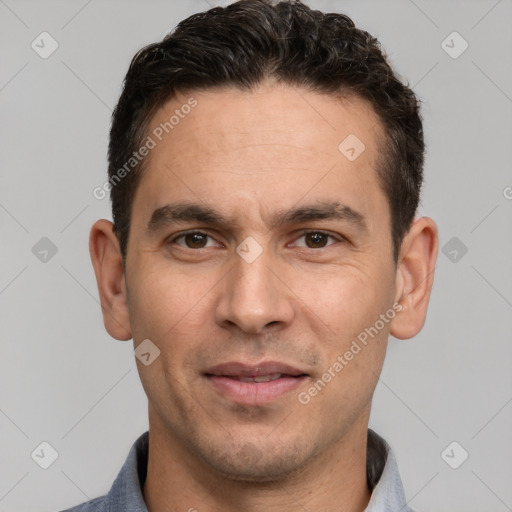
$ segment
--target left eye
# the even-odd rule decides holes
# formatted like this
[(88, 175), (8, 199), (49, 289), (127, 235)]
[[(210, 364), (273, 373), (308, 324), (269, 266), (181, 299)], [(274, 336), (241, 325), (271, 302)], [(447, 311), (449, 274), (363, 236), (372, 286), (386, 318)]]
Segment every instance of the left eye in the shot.
[(336, 239), (333, 235), (320, 231), (310, 231), (302, 234), (297, 240), (304, 238), (306, 244), (301, 246), (314, 249), (322, 248), (332, 244), (327, 244), (328, 239), (330, 238), (336, 241)]

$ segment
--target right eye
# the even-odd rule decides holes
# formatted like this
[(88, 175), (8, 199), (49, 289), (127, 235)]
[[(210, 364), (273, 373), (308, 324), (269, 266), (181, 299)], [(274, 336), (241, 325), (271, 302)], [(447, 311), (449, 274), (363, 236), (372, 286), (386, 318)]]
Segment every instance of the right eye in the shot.
[[(192, 231), (190, 232), (183, 233), (169, 240), (169, 243), (175, 243), (181, 247), (192, 249), (201, 249), (213, 246), (215, 246), (215, 244), (207, 246), (207, 239), (211, 237), (207, 234), (203, 232), (197, 231)], [(178, 242), (178, 241), (183, 239), (184, 244)]]

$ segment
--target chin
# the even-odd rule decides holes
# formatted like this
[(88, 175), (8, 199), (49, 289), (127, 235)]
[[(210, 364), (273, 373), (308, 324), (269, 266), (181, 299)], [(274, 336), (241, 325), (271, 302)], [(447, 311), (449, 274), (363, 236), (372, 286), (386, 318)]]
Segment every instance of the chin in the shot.
[(207, 464), (226, 478), (240, 482), (265, 484), (284, 480), (298, 474), (304, 469), (306, 461), (313, 456), (305, 454), (305, 446), (292, 445), (287, 447), (265, 446), (267, 447), (258, 446), (250, 441), (228, 451), (225, 446), (212, 452), (210, 447), (209, 453), (203, 453), (202, 458)]

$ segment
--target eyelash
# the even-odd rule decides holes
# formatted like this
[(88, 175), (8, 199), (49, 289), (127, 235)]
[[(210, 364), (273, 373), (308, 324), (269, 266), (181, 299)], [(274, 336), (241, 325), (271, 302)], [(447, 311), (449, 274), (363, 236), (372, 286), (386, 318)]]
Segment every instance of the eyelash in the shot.
[[(299, 236), (295, 240), (295, 241), (309, 234), (319, 234), (324, 235), (337, 241), (342, 242), (346, 241), (346, 239), (340, 235), (336, 236), (328, 232), (320, 230), (306, 230), (301, 232)], [(174, 244), (178, 240), (188, 235), (198, 234), (206, 236), (213, 239), (213, 237), (206, 232), (198, 231), (193, 230), (179, 234), (168, 241), (169, 244)], [(302, 248), (314, 250), (319, 251), (319, 250), (328, 248), (329, 246), (334, 244), (330, 244), (324, 247), (314, 248), (302, 247)], [(199, 251), (203, 249), (207, 249), (207, 247), (204, 247), (196, 249), (188, 247), (180, 246), (185, 249), (189, 249), (195, 251)]]

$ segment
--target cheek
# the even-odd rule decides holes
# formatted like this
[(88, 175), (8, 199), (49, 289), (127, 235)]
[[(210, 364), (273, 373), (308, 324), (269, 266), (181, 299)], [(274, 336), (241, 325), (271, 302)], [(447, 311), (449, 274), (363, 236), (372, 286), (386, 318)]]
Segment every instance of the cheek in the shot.
[(172, 336), (172, 332), (180, 329), (182, 324), (187, 323), (193, 318), (197, 308), (201, 307), (201, 290), (196, 289), (194, 281), (176, 272), (171, 272), (167, 269), (159, 268), (148, 272), (141, 266), (134, 281), (130, 282), (129, 294), (130, 319), (135, 339), (148, 337), (163, 341), (170, 336)]
[(393, 292), (390, 279), (383, 279), (378, 272), (369, 272), (367, 268), (357, 265), (337, 265), (313, 275), (302, 275), (296, 282), (297, 295), (308, 310), (328, 327), (331, 335), (340, 337), (345, 340), (358, 334), (361, 330), (374, 324), (380, 314), (385, 312), (390, 306), (390, 300), (393, 296)]

